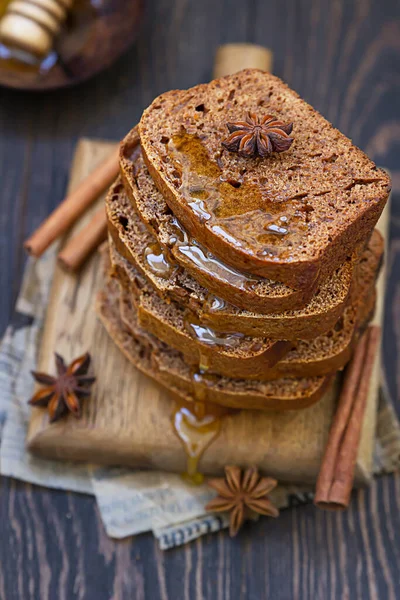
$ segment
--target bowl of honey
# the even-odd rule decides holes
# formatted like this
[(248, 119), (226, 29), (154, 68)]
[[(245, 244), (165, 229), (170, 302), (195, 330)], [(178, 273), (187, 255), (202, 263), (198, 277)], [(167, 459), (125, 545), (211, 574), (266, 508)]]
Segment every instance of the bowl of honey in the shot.
[(0, 0), (0, 85), (25, 90), (48, 90), (74, 85), (87, 79), (109, 66), (130, 47), (137, 35), (143, 7), (143, 0)]

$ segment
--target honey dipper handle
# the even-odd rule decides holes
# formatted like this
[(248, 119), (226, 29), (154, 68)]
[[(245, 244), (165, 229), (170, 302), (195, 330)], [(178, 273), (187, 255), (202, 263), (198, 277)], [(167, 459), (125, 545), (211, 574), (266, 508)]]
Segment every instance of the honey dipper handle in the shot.
[(227, 75), (235, 73), (245, 68), (256, 68), (270, 72), (272, 71), (273, 55), (270, 49), (258, 45), (243, 43), (236, 43), (234, 44), (228, 44), (220, 46), (217, 50), (214, 63), (213, 78), (218, 78)]
[(0, 41), (14, 50), (19, 50), (39, 58), (44, 58), (52, 48), (54, 39), (59, 32), (61, 27), (74, 0), (11, 0), (0, 23)]

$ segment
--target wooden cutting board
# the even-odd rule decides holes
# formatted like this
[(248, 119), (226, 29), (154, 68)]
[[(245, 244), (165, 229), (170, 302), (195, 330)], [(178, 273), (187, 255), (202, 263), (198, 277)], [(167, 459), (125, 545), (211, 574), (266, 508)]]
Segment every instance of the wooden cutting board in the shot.
[[(173, 401), (163, 389), (133, 367), (124, 357), (111, 340), (96, 316), (94, 308), (96, 293), (103, 279), (100, 257), (96, 254), (78, 275), (71, 275), (56, 267), (42, 340), (38, 370), (54, 373), (54, 350), (69, 361), (86, 351), (91, 352), (94, 373), (97, 377), (91, 399), (84, 401), (82, 418), (77, 420), (71, 416), (54, 424), (49, 424), (46, 410), (33, 408), (27, 439), (28, 448), (36, 454), (50, 458), (86, 461), (110, 465), (124, 465), (182, 472), (185, 468), (186, 459), (181, 443), (173, 431), (171, 424)], [(225, 464), (255, 464), (266, 473), (282, 481), (315, 483), (337, 398), (337, 385), (319, 403), (304, 410), (285, 412), (265, 412), (245, 411), (223, 419), (220, 436), (207, 449), (200, 462), (200, 471), (209, 474), (220, 474)], [(355, 484), (359, 485), (368, 482), (371, 473), (379, 377), (379, 359), (377, 359), (364, 422), (356, 469)], [(114, 144), (83, 139), (78, 144), (71, 172), (70, 190), (84, 177), (114, 148)], [(374, 322), (382, 323), (384, 276), (382, 272), (378, 285), (378, 304)], [(72, 236), (86, 223), (103, 199), (98, 202), (73, 229)], [(381, 231), (387, 232), (387, 210), (380, 223)]]

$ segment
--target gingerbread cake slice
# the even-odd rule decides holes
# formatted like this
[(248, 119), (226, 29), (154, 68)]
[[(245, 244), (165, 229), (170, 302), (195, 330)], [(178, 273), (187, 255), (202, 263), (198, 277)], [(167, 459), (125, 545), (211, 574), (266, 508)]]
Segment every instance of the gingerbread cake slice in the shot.
[(170, 260), (167, 248), (161, 247), (158, 239), (148, 231), (130, 203), (121, 185), (117, 181), (107, 196), (106, 207), (109, 230), (118, 252), (150, 281), (156, 290), (165, 296), (171, 295), (175, 299), (197, 311), (201, 320), (218, 330), (227, 332), (232, 331), (255, 337), (262, 336), (280, 340), (311, 339), (331, 329), (342, 314), (349, 296), (353, 279), (353, 272), (358, 256), (357, 252), (334, 272), (332, 276), (318, 287), (309, 303), (304, 308), (277, 313), (263, 314), (239, 309), (231, 304), (223, 301), (193, 280), (186, 270)]
[(332, 380), (332, 376), (325, 376), (294, 379), (284, 378), (268, 382), (233, 379), (194, 372), (186, 363), (180, 353), (174, 350), (141, 328), (134, 309), (131, 305), (130, 330), (123, 324), (120, 313), (120, 296), (117, 282), (110, 280), (106, 281), (104, 288), (99, 293), (97, 303), (97, 312), (106, 329), (114, 341), (132, 364), (168, 389), (173, 394), (188, 402), (198, 401), (211, 403), (235, 409), (278, 410), (287, 410), (304, 408), (318, 401), (328, 388)]
[(241, 309), (262, 313), (279, 312), (304, 307), (311, 299), (316, 286), (310, 286), (304, 290), (296, 290), (278, 282), (241, 272), (221, 261), (190, 237), (176, 218), (150, 176), (142, 155), (137, 127), (134, 127), (120, 144), (120, 171), (125, 190), (136, 212), (142, 221), (166, 248), (171, 259), (183, 267), (204, 287)]
[(193, 238), (223, 261), (238, 270), (280, 282), (304, 291), (336, 270), (371, 233), (386, 203), (390, 189), (389, 177), (349, 140), (277, 77), (258, 70), (247, 70), (185, 90), (174, 90), (160, 95), (144, 112), (138, 126), (143, 153), (152, 179), (179, 221)]
[(110, 256), (114, 271), (120, 273), (118, 280), (129, 294), (121, 308), (121, 316), (125, 325), (130, 329), (130, 312), (129, 301), (134, 304), (141, 326), (164, 342), (182, 353), (187, 363), (211, 372), (230, 377), (269, 380), (281, 377), (304, 377), (328, 374), (344, 367), (350, 358), (356, 341), (372, 316), (375, 304), (375, 293), (374, 284), (379, 271), (383, 253), (383, 245), (379, 234), (375, 232), (359, 265), (357, 292), (332, 330), (312, 340), (300, 341), (294, 343), (247, 337), (236, 333), (220, 333), (202, 324), (194, 314), (186, 310), (174, 301), (166, 302), (154, 292), (144, 277), (137, 273), (136, 286), (129, 285), (129, 278), (121, 276), (126, 266), (124, 259), (118, 253), (111, 239), (110, 242)]
[[(109, 244), (111, 273), (122, 287), (126, 296), (134, 306), (141, 326), (167, 344), (182, 352), (189, 364), (217, 374), (242, 378), (249, 376), (253, 373), (264, 372), (272, 367), (293, 348), (293, 342), (276, 340), (260, 337), (248, 337), (243, 334), (218, 332), (207, 326), (202, 326), (195, 314), (186, 310), (173, 300), (167, 302), (157, 295), (144, 276), (131, 266), (127, 266), (126, 262), (118, 253), (111, 238)], [(121, 310), (124, 324), (129, 328), (129, 312)]]

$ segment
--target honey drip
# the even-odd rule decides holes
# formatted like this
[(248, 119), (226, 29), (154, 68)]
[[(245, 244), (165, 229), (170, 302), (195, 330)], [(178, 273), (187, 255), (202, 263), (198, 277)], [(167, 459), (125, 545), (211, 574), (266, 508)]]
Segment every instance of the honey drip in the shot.
[(210, 312), (217, 312), (224, 309), (226, 306), (226, 301), (216, 296), (210, 295), (207, 300), (207, 304)]
[(173, 414), (172, 422), (175, 432), (183, 444), (187, 459), (187, 465), (186, 470), (182, 475), (183, 479), (192, 484), (198, 485), (202, 483), (204, 478), (203, 474), (198, 472), (198, 464), (201, 457), (206, 449), (218, 435), (220, 430), (221, 421), (220, 420), (221, 413), (211, 405), (196, 400), (193, 405), (185, 404), (177, 404)]
[(211, 216), (207, 211), (204, 204), (203, 200), (196, 198), (191, 201), (187, 202), (192, 209), (199, 217), (201, 221), (207, 221)]
[(210, 253), (208, 253), (199, 245), (192, 242), (191, 244), (177, 244), (177, 251), (187, 258), (195, 265), (204, 272), (208, 272), (213, 275), (233, 286), (245, 289), (261, 281), (261, 279), (242, 273), (223, 263)]
[(151, 271), (158, 276), (166, 278), (170, 276), (173, 270), (173, 266), (167, 257), (165, 252), (157, 242), (148, 246), (147, 246), (144, 252), (144, 256), (147, 263)]
[(172, 234), (169, 239), (169, 245), (175, 247), (177, 253), (182, 255), (193, 263), (201, 271), (206, 272), (228, 284), (243, 289), (248, 289), (263, 281), (263, 278), (252, 276), (236, 270), (222, 262), (211, 253), (207, 251), (196, 241), (189, 237), (187, 233), (176, 218), (174, 216), (171, 222), (170, 227)]
[(200, 351), (199, 368), (200, 372), (207, 372), (210, 366), (210, 360), (209, 355), (204, 353), (200, 347)]
[(184, 229), (179, 222), (176, 217), (172, 217), (170, 223), (170, 230), (173, 232), (168, 241), (170, 246), (185, 244), (186, 246), (189, 242), (189, 238), (187, 233)]
[[(191, 320), (187, 320), (186, 327), (191, 335), (195, 337), (197, 341), (208, 346), (219, 346), (227, 348), (233, 348), (237, 346), (240, 341), (245, 337), (244, 334), (238, 333), (224, 333), (218, 332), (207, 326), (202, 324), (196, 319), (193, 316)], [(206, 370), (201, 368), (202, 371)]]
[(174, 430), (183, 445), (187, 460), (186, 472), (182, 473), (182, 478), (189, 483), (197, 485), (203, 483), (204, 477), (198, 470), (199, 461), (207, 448), (216, 438), (219, 434), (221, 425), (221, 418), (226, 415), (233, 414), (234, 410), (207, 402), (207, 381), (217, 380), (217, 376), (207, 373), (209, 364), (207, 356), (201, 355), (198, 371), (192, 370), (193, 395), (195, 400), (191, 403), (180, 402), (176, 404), (172, 419)]
[(230, 243), (243, 248), (249, 253), (286, 259), (290, 258), (293, 246), (299, 247), (309, 228), (304, 210), (304, 193), (289, 197), (266, 179), (262, 186), (244, 181), (242, 175), (237, 179), (225, 179), (219, 165), (210, 158), (199, 137), (184, 133), (173, 137), (168, 144), (168, 151), (181, 176), (180, 192), (194, 212), (219, 236), (225, 238)]
[[(171, 220), (170, 227), (171, 234), (168, 240), (168, 246), (176, 248), (176, 252), (192, 262), (197, 268), (204, 272), (208, 272), (213, 276), (233, 286), (243, 289), (248, 289), (263, 281), (263, 278), (258, 277), (245, 274), (225, 264), (215, 257), (212, 253), (208, 252), (199, 244), (189, 236), (174, 216)], [(172, 273), (173, 266), (166, 252), (157, 241), (145, 248), (145, 258), (152, 272), (160, 276), (167, 277)], [(223, 309), (224, 301), (215, 297), (215, 306), (213, 310)]]

